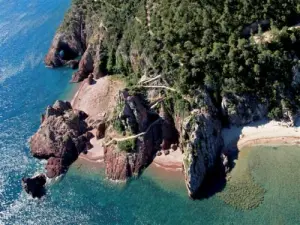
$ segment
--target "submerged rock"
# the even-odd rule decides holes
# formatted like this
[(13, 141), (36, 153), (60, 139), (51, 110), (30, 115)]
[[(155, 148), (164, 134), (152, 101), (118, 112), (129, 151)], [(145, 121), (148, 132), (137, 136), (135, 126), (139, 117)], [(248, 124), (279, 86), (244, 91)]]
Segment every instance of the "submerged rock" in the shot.
[(52, 178), (58, 176), (66, 171), (69, 166), (76, 160), (79, 154), (91, 146), (89, 142), (91, 138), (91, 134), (86, 132), (88, 131), (86, 122), (83, 120), (86, 118), (86, 114), (77, 110), (73, 110), (69, 102), (56, 101), (54, 105), (47, 108), (45, 115), (44, 120), (39, 129), (33, 136), (30, 141), (31, 152), (34, 157), (48, 160), (46, 167), (48, 177)]
[(46, 176), (43, 174), (42, 174), (29, 178), (22, 178), (22, 186), (24, 190), (34, 198), (41, 198), (45, 193)]

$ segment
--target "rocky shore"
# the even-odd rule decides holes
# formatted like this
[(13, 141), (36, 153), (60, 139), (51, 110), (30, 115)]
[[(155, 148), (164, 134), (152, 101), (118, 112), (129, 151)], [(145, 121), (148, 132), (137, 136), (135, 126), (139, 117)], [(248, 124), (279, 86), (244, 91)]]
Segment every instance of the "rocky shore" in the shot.
[(108, 76), (95, 80), (93, 84), (89, 84), (87, 80), (83, 82), (72, 100), (72, 106), (69, 102), (57, 101), (53, 106), (49, 106), (43, 116), (40, 128), (30, 141), (32, 153), (35, 157), (48, 160), (45, 168), (47, 177), (52, 178), (66, 172), (68, 168), (78, 157), (82, 159), (100, 163), (105, 167), (106, 176), (113, 180), (125, 180), (132, 176), (137, 176), (151, 163), (158, 168), (171, 171), (184, 171), (189, 196), (194, 198), (201, 189), (202, 182), (208, 172), (216, 167), (214, 163), (227, 161), (232, 149), (242, 149), (244, 145), (287, 142), (298, 143), (298, 128), (290, 127), (284, 127), (282, 123), (271, 122), (260, 125), (258, 121), (247, 126), (234, 126), (229, 129), (223, 129), (218, 118), (218, 111), (205, 91), (198, 92), (203, 108), (191, 110), (191, 115), (181, 121), (177, 116), (174, 123), (168, 112), (166, 105), (162, 104), (158, 107), (158, 111), (152, 110), (149, 103), (141, 93), (126, 90), (122, 81)]
[[(229, 149), (221, 129), (225, 127), (236, 126), (241, 127), (267, 117), (269, 104), (267, 100), (248, 93), (226, 93), (216, 97), (209, 86), (199, 85), (193, 92), (193, 96), (182, 94), (179, 88), (172, 87), (172, 82), (162, 75), (157, 69), (153, 68), (151, 58), (142, 51), (138, 51), (135, 45), (129, 46), (123, 46), (121, 41), (113, 50), (103, 44), (110, 41), (113, 36), (102, 21), (88, 14), (85, 9), (78, 4), (73, 4), (66, 17), (68, 19), (57, 31), (45, 59), (45, 65), (52, 68), (67, 66), (78, 70), (74, 72), (71, 82), (83, 82), (71, 103), (58, 100), (54, 105), (47, 108), (38, 131), (30, 140), (31, 152), (34, 157), (47, 160), (46, 171), (46, 177), (53, 178), (65, 173), (70, 165), (79, 157), (104, 163), (107, 178), (114, 180), (126, 180), (131, 177), (140, 175), (144, 169), (153, 162), (157, 165), (177, 170), (182, 168), (185, 178), (188, 194), (192, 199), (197, 197), (207, 176), (217, 169), (219, 173), (225, 176), (225, 172), (230, 170), (229, 162), (232, 154), (238, 154)], [(114, 55), (110, 57), (136, 77), (130, 81), (126, 78), (108, 73), (110, 65), (107, 54), (107, 50), (114, 51)], [(296, 110), (291, 110), (284, 101), (279, 101), (282, 112), (282, 119), (290, 126), (294, 126), (297, 115)], [(113, 71), (122, 72), (120, 68), (116, 66)]]

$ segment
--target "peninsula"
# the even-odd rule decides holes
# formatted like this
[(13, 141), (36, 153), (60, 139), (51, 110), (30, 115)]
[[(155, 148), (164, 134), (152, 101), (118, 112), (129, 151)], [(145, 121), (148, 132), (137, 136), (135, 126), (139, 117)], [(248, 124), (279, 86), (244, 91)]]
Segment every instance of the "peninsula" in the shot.
[[(288, 4), (280, 0), (271, 2), (264, 0), (257, 4), (250, 0), (239, 1), (145, 0), (130, 0), (126, 1), (110, 0), (73, 0), (72, 4), (56, 34), (45, 58), (45, 65), (52, 68), (67, 66), (75, 69), (71, 82), (82, 82), (71, 103), (59, 101), (45, 111), (40, 128), (30, 141), (31, 149), (34, 156), (48, 160), (46, 167), (47, 177), (52, 178), (65, 173), (67, 169), (79, 156), (87, 160), (99, 161), (104, 164), (107, 178), (114, 180), (126, 180), (133, 176), (139, 176), (145, 168), (152, 163), (165, 168), (183, 171), (188, 194), (192, 198), (198, 198), (201, 194), (203, 183), (210, 176), (226, 176), (226, 172), (230, 171), (232, 158), (238, 149), (229, 148), (227, 137), (232, 130), (223, 128), (244, 126), (265, 119), (280, 121), (290, 127), (294, 126), (300, 107), (300, 73), (299, 69), (300, 45), (300, 30), (297, 25), (300, 20), (300, 1), (292, 0)], [(255, 139), (286, 136), (278, 131), (282, 127), (278, 127), (273, 136), (271, 129), (261, 130), (270, 134), (261, 136), (257, 135)], [(299, 137), (295, 131), (287, 135), (297, 140)], [(247, 138), (247, 132), (236, 137)]]

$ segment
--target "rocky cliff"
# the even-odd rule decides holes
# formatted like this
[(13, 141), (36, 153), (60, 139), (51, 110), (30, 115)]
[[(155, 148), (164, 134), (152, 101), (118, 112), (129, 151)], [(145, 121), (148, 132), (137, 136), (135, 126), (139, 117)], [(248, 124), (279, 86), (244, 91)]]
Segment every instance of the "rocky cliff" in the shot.
[(87, 78), (89, 74), (93, 73), (95, 78), (103, 75), (99, 68), (99, 64), (102, 59), (100, 54), (101, 50), (101, 43), (105, 35), (105, 30), (102, 25), (98, 25), (96, 21), (100, 20), (91, 17), (85, 13), (83, 8), (81, 8), (81, 4), (73, 4), (66, 16), (65, 21), (58, 30), (51, 44), (49, 51), (44, 60), (46, 65), (53, 68), (69, 65), (74, 63), (74, 59), (80, 58), (78, 71), (74, 73), (71, 82), (79, 82)]
[[(142, 93), (136, 94), (130, 94), (125, 90), (120, 94), (119, 103), (119, 109), (115, 112), (116, 116), (114, 119), (114, 131), (110, 134), (116, 137), (115, 132), (121, 132), (123, 137), (119, 138), (114, 138), (111, 142), (111, 144), (106, 147), (105, 152), (106, 173), (108, 178), (116, 180), (125, 180), (129, 177), (136, 175), (139, 175), (142, 170), (151, 163), (157, 151), (161, 149), (161, 144), (165, 141), (177, 143), (178, 139), (175, 127), (172, 128), (175, 130), (165, 129), (167, 121), (149, 107), (149, 104)], [(164, 133), (168, 131), (170, 132), (168, 134)]]
[(222, 126), (221, 125), (221, 121), (218, 115), (218, 110), (213, 103), (208, 93), (204, 90), (199, 90), (195, 96), (195, 100), (198, 101), (198, 108), (193, 110), (190, 116), (184, 119), (183, 125), (181, 133), (182, 137), (181, 144), (184, 154), (184, 158), (183, 162), (186, 184), (189, 196), (193, 198), (197, 195), (201, 187), (203, 181), (210, 172), (215, 169), (217, 161), (220, 161), (221, 152), (223, 145), (223, 139), (221, 133)]
[[(266, 117), (279, 120), (283, 119), (290, 121), (292, 126), (299, 109), (299, 97), (298, 66), (300, 32), (282, 29), (272, 43), (255, 43), (249, 36), (260, 32), (260, 28), (268, 29), (271, 21), (279, 27), (295, 18), (296, 1), (290, 4), (289, 16), (277, 6), (274, 14), (274, 5), (265, 4), (264, 10), (256, 9), (252, 13), (256, 21), (243, 13), (253, 10), (248, 4), (239, 5), (233, 13), (228, 13), (229, 5), (224, 5), (224, 10), (208, 3), (209, 7), (202, 7), (201, 2), (187, 1), (180, 1), (172, 3), (169, 8), (156, 6), (168, 5), (169, 1), (160, 0), (155, 2), (134, 0), (122, 1), (111, 0), (103, 1), (74, 0), (70, 9), (55, 36), (45, 60), (46, 65), (50, 67), (69, 66), (75, 68), (78, 62), (78, 70), (73, 74), (72, 81), (79, 82), (88, 77), (91, 85), (93, 80), (105, 75), (121, 74), (125, 76), (129, 89), (122, 91), (118, 97), (118, 103), (112, 120), (106, 121), (104, 157), (107, 177), (114, 180), (125, 180), (129, 177), (140, 174), (143, 168), (150, 164), (157, 151), (169, 149), (172, 144), (179, 144), (184, 155), (183, 163), (187, 189), (190, 196), (194, 197), (200, 189), (204, 179), (213, 169), (221, 157), (228, 159), (221, 152), (223, 144), (221, 134), (222, 124), (241, 126)], [(48, 159), (47, 171), (49, 176), (57, 176), (88, 146), (89, 135), (85, 135), (86, 127), (82, 130), (81, 125), (74, 128), (65, 123), (71, 112), (75, 113), (69, 108), (62, 113), (57, 114), (57, 109), (48, 108), (44, 121), (36, 135), (31, 139), (32, 151), (35, 156)], [(264, 19), (267, 10), (269, 15), (282, 14), (285, 21), (277, 20), (277, 17)], [(69, 137), (63, 138), (60, 130), (72, 130)], [(137, 86), (143, 89), (142, 93), (131, 90)], [(206, 8), (211, 8), (214, 16), (210, 16)], [(47, 143), (40, 150), (38, 146), (43, 143)]]
[(248, 124), (254, 121), (260, 120), (266, 117), (268, 112), (268, 104), (266, 100), (265, 103), (259, 101), (257, 97), (253, 95), (243, 95), (231, 94), (227, 94), (223, 96), (221, 105), (222, 107), (222, 112), (224, 117), (228, 119), (229, 124), (239, 126), (243, 125)]
[(86, 122), (84, 121), (87, 116), (84, 112), (75, 110), (73, 110), (69, 102), (57, 101), (53, 106), (48, 106), (45, 113), (42, 117), (42, 123), (36, 134), (33, 135), (30, 141), (31, 152), (34, 157), (47, 160), (46, 169), (46, 173), (47, 177), (52, 178), (65, 173), (68, 168), (77, 158), (80, 153), (87, 150), (91, 147), (89, 141), (92, 136), (88, 131)]

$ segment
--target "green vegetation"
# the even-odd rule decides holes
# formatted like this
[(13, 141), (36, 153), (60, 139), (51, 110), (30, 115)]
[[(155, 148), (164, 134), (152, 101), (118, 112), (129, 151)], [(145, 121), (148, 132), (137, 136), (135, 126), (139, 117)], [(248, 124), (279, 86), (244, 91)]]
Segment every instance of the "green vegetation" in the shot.
[[(112, 0), (102, 1), (74, 0), (73, 5), (89, 25), (95, 31), (99, 30), (99, 23), (105, 27), (105, 38), (101, 43), (101, 68), (105, 69), (109, 74), (125, 74), (129, 85), (135, 85), (143, 73), (149, 76), (161, 75), (170, 87), (176, 88), (180, 93), (193, 95), (193, 90), (199, 87), (207, 87), (218, 104), (221, 96), (227, 93), (248, 94), (255, 94), (262, 101), (268, 98), (270, 117), (277, 117), (279, 108), (283, 108), (279, 101), (286, 98), (293, 99), (293, 105), (300, 105), (299, 85), (291, 85), (293, 80), (292, 67), (300, 63), (296, 60), (300, 57), (300, 29), (288, 29), (284, 26), (290, 26), (296, 23), (299, 18), (300, 4), (298, 0), (260, 0), (219, 0), (215, 1), (203, 0), (130, 0), (126, 1)], [(272, 42), (263, 41), (256, 43), (253, 38), (254, 34), (261, 35), (263, 31), (270, 29), (273, 36)], [(60, 29), (68, 29), (74, 22), (68, 13)], [(186, 108), (182, 104), (178, 108)]]
[(118, 142), (117, 144), (118, 148), (120, 151), (124, 151), (128, 153), (135, 151), (136, 143), (136, 139), (129, 139), (127, 140)]
[(183, 98), (182, 95), (179, 94), (175, 92), (168, 91), (165, 95), (166, 95), (166, 99), (164, 101), (166, 109), (169, 113), (175, 112), (173, 116), (179, 116), (182, 118), (184, 118), (190, 115), (191, 106), (190, 102)]
[(125, 128), (124, 126), (119, 118), (114, 118), (113, 121), (113, 126), (114, 130), (118, 132), (119, 134), (123, 134), (124, 130), (125, 132)]
[(125, 105), (123, 101), (122, 101), (118, 103), (114, 110), (112, 120), (112, 125), (115, 131), (117, 131), (117, 133), (121, 134), (125, 131), (125, 127), (120, 117), (120, 114), (123, 112), (124, 108)]

